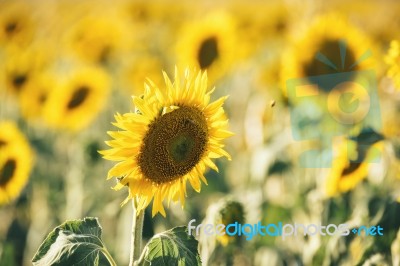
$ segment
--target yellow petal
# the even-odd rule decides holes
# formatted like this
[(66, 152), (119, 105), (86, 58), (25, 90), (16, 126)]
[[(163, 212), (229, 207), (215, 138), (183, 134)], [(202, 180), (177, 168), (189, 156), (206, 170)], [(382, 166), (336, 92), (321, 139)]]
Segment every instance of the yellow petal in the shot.
[(188, 178), (191, 185), (196, 192), (200, 192), (201, 188), (201, 184), (199, 179), (191, 174), (189, 174)]
[(217, 172), (219, 172), (218, 167), (213, 163), (215, 162), (212, 162), (210, 158), (206, 157), (205, 156), (204, 162), (206, 165)]

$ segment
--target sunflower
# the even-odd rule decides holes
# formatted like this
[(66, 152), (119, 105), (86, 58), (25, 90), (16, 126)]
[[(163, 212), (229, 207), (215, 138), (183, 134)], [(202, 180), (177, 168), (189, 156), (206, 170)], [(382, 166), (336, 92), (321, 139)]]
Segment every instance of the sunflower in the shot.
[(120, 80), (122, 84), (120, 86), (127, 90), (132, 94), (135, 95), (142, 93), (144, 81), (147, 78), (151, 79), (156, 85), (162, 84), (163, 79), (162, 75), (159, 70), (163, 64), (163, 60), (158, 56), (156, 56), (147, 51), (143, 51), (138, 54), (133, 56), (130, 58), (128, 57), (121, 60), (121, 67), (118, 73), (120, 76), (118, 80)]
[(179, 40), (176, 44), (176, 53), (178, 62), (184, 66), (188, 65), (194, 67), (199, 68), (208, 72), (210, 81), (213, 82), (224, 74), (237, 57), (241, 56), (241, 52), (236, 45), (235, 26), (233, 18), (226, 13), (222, 12), (214, 12), (203, 18), (192, 22), (186, 23), (181, 32)]
[(68, 129), (72, 131), (77, 131), (88, 125), (96, 116), (103, 107), (105, 105), (110, 88), (110, 83), (108, 74), (100, 68), (88, 66), (84, 66), (76, 68), (69, 73), (60, 77), (57, 87), (51, 90), (47, 97), (43, 112), (44, 120), (52, 127)]
[(57, 83), (54, 76), (46, 72), (35, 75), (31, 82), (29, 82), (23, 91), (19, 94), (19, 100), (21, 112), (25, 119), (31, 119), (41, 117), (44, 108), (49, 94), (56, 85)]
[(1, 75), (1, 79), (5, 84), (5, 88), (7, 92), (13, 95), (19, 95), (24, 89), (31, 81), (33, 77), (37, 75), (47, 65), (51, 59), (50, 53), (45, 51), (42, 46), (40, 49), (38, 46), (32, 46), (26, 49), (23, 49), (17, 46), (13, 46), (9, 45), (5, 51), (7, 55), (5, 58), (3, 67)]
[(371, 137), (375, 139), (369, 142), (372, 143), (367, 143), (368, 141), (360, 145), (360, 143), (350, 139), (343, 141), (337, 146), (336, 155), (332, 163), (332, 167), (327, 178), (326, 187), (326, 192), (329, 197), (335, 196), (336, 194), (346, 192), (355, 188), (358, 183), (359, 183), (368, 176), (369, 168), (370, 163), (377, 159), (383, 149), (383, 143), (379, 140), (383, 140), (377, 135), (372, 134)]
[(33, 162), (33, 153), (26, 139), (13, 122), (7, 122), (0, 122), (0, 204), (6, 204), (18, 197), (28, 180)]
[(253, 4), (249, 4), (248, 2), (238, 1), (231, 5), (232, 14), (234, 15), (237, 21), (238, 29), (238, 33), (243, 41), (247, 43), (252, 51), (262, 48), (268, 47), (268, 42), (273, 42), (284, 37), (289, 27), (291, 20), (287, 4), (282, 1), (275, 1)]
[[(352, 20), (359, 22), (368, 33), (370, 37), (374, 38), (380, 45), (384, 46), (399, 34), (398, 24), (400, 26), (400, 19), (398, 15), (400, 8), (399, 4), (394, 2), (387, 5), (382, 5), (378, 2), (372, 1), (335, 1), (334, 5), (330, 5), (330, 9), (333, 9), (344, 16), (351, 17)], [(374, 19), (368, 19), (366, 18), (373, 18)]]
[(139, 0), (137, 1), (128, 1), (121, 6), (123, 10), (127, 15), (130, 19), (133, 24), (143, 29), (148, 28), (156, 23), (171, 24), (171, 26), (176, 26), (181, 22), (182, 16), (184, 16), (188, 8), (186, 3), (182, 2), (178, 2), (173, 4), (171, 2), (160, 0), (162, 1), (151, 1)]
[(126, 51), (129, 43), (130, 43), (130, 31), (122, 18), (118, 17), (114, 14), (111, 15), (107, 13), (107, 15), (99, 13), (101, 14), (89, 14), (81, 19), (68, 30), (64, 37), (64, 40), (67, 45), (67, 51), (70, 51), (84, 61), (91, 63), (96, 63), (106, 65), (111, 63), (120, 56), (122, 51)]
[[(376, 67), (374, 58), (368, 58), (371, 54), (376, 57), (376, 52), (370, 39), (357, 28), (348, 23), (345, 19), (338, 15), (330, 14), (316, 18), (316, 19), (306, 31), (299, 36), (295, 37), (288, 48), (283, 52), (282, 61), (281, 80), (283, 84), (289, 79), (296, 78), (306, 78), (315, 76), (326, 75), (345, 72), (349, 73), (348, 81), (356, 80), (360, 78), (357, 71), (370, 69)], [(320, 91), (328, 93), (333, 89), (327, 84), (320, 84)], [(287, 86), (283, 85), (283, 93), (287, 96), (286, 87)], [(314, 83), (311, 79), (310, 83)]]
[(133, 102), (137, 110), (133, 113), (119, 114), (115, 116), (117, 122), (113, 124), (123, 131), (111, 131), (107, 133), (114, 139), (105, 143), (112, 148), (101, 152), (105, 159), (119, 161), (108, 173), (108, 178), (119, 177), (119, 181), (114, 189), (119, 190), (125, 186), (129, 186), (129, 195), (124, 203), (133, 198), (137, 198), (137, 209), (139, 213), (143, 210), (153, 201), (152, 216), (156, 215), (159, 211), (163, 216), (167, 216), (162, 203), (166, 198), (168, 202), (180, 200), (183, 208), (186, 194), (186, 181), (188, 180), (195, 191), (200, 192), (202, 180), (207, 185), (207, 181), (203, 174), (207, 166), (217, 171), (217, 167), (211, 159), (226, 156), (230, 161), (230, 156), (223, 148), (222, 140), (232, 135), (226, 128), (228, 123), (222, 106), (227, 97), (222, 97), (215, 101), (210, 103), (210, 97), (214, 89), (208, 90), (206, 72), (200, 71), (196, 73), (187, 69), (182, 81), (176, 68), (175, 71), (175, 81), (171, 81), (164, 71), (164, 76), (166, 87), (162, 90), (149, 80), (145, 87), (144, 95), (140, 97), (133, 96)]
[(13, 45), (24, 46), (29, 45), (33, 38), (36, 30), (36, 22), (32, 14), (32, 8), (27, 1), (21, 1), (3, 1), (0, 5), (0, 46)]
[[(231, 200), (228, 200), (221, 205), (216, 219), (215, 224), (222, 224), (226, 225), (233, 224), (236, 222), (240, 224), (245, 224), (245, 214), (243, 205), (239, 202)], [(240, 238), (236, 236), (230, 236), (226, 234), (222, 235), (217, 235), (216, 239), (222, 246), (226, 246), (229, 244), (239, 244)]]
[(390, 77), (393, 81), (395, 86), (398, 90), (400, 87), (400, 65), (399, 61), (400, 57), (400, 44), (398, 40), (394, 40), (390, 43), (390, 47), (385, 57), (385, 61), (389, 68), (388, 67), (387, 76)]

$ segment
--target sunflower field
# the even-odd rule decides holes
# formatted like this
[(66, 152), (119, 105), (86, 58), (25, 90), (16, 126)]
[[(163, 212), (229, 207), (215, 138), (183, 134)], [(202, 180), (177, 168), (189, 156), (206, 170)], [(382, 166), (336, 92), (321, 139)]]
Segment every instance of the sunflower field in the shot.
[(31, 265), (169, 265), (267, 266), (300, 265), (400, 265), (400, 16), (400, 3), (395, 0), (346, 1), (286, 0), (269, 1), (99, 0), (0, 0), (0, 266)]

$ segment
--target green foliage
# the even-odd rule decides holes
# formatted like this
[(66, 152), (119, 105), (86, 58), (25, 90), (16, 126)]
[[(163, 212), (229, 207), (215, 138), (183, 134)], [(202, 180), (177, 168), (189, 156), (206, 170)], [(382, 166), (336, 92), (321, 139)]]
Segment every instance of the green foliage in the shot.
[(85, 218), (82, 220), (75, 220), (67, 221), (54, 229), (46, 238), (39, 248), (32, 260), (33, 265), (85, 265), (113, 265), (107, 262), (106, 258), (110, 259), (109, 254), (104, 245), (101, 239), (102, 229), (96, 218)]
[[(360, 265), (363, 263), (375, 254), (383, 254), (390, 262), (390, 257), (386, 254), (391, 250), (391, 246), (396, 239), (397, 234), (400, 228), (400, 219), (398, 218), (398, 214), (400, 211), (400, 203), (388, 200), (380, 207), (385, 209), (382, 216), (378, 223), (383, 229), (383, 236), (375, 237), (373, 239), (373, 245), (370, 246), (363, 255)], [(370, 212), (372, 208), (378, 206), (373, 206), (374, 204), (379, 205), (374, 201), (369, 202)]]
[(179, 265), (179, 266), (188, 265), (192, 266), (201, 265), (201, 262), (199, 254), (197, 250), (198, 242), (193, 236), (188, 234), (187, 226), (180, 226), (158, 234), (154, 236), (144, 248), (141, 260), (139, 261), (139, 265), (144, 266), (150, 265), (154, 266)]

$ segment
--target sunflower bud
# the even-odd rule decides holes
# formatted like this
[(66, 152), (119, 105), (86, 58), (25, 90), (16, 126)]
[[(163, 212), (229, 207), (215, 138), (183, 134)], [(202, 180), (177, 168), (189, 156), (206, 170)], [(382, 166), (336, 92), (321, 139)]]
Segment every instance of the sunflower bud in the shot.
[[(222, 224), (227, 225), (236, 223), (241, 224), (245, 224), (245, 219), (244, 208), (242, 204), (236, 201), (232, 200), (227, 200), (222, 203), (218, 211), (216, 219), (216, 224)], [(241, 238), (238, 236), (230, 236), (226, 234), (221, 236), (217, 236), (217, 240), (221, 245), (226, 246), (229, 244), (238, 244)]]

